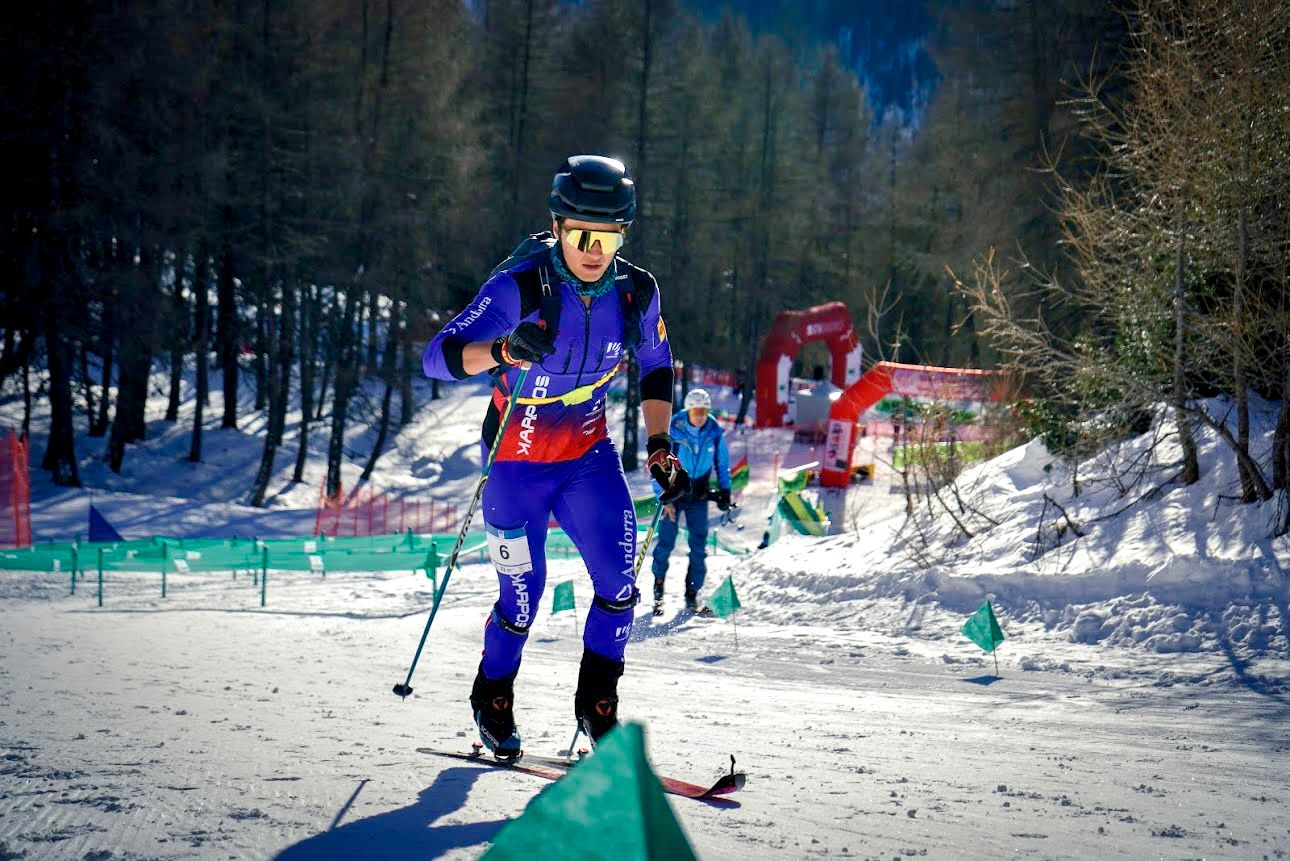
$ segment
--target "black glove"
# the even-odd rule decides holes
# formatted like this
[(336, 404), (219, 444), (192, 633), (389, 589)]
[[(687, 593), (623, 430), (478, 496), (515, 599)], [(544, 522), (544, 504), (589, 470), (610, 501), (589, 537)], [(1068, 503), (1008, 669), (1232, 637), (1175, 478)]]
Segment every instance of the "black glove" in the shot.
[(715, 499), (718, 509), (723, 512), (727, 511), (731, 506), (731, 490), (724, 488), (716, 491)]
[(691, 484), (688, 474), (677, 458), (672, 452), (670, 436), (665, 433), (651, 435), (647, 442), (647, 467), (652, 477), (660, 486), (662, 490), (659, 499), (660, 503), (665, 505), (673, 503), (689, 492)]
[(516, 365), (539, 363), (554, 351), (554, 336), (550, 330), (530, 321), (524, 321), (519, 324), (506, 336), (495, 340), (492, 349), (492, 358), (500, 364)]

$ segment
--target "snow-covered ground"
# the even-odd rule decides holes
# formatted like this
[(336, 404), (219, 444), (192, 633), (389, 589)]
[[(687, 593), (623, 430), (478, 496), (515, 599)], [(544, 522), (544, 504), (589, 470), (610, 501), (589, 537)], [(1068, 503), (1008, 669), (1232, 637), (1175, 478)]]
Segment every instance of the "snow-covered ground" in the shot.
[[(913, 531), (883, 486), (853, 492), (844, 534), (815, 539), (788, 535), (766, 551), (711, 560), (708, 587), (733, 573), (744, 607), (735, 624), (679, 614), (680, 551), (664, 617), (639, 616), (621, 689), (623, 717), (645, 723), (651, 760), (658, 772), (699, 782), (723, 772), (732, 753), (750, 781), (729, 805), (671, 800), (700, 857), (1171, 858), (1290, 858), (1290, 615), (1286, 610), (1290, 546), (1266, 538), (1276, 505), (1233, 507), (1231, 460), (1211, 437), (1202, 438), (1205, 478), (1198, 486), (1126, 493), (1095, 480), (1072, 498), (1067, 474), (1033, 443), (965, 475), (965, 495), (985, 515), (968, 540), (939, 518)], [(535, 778), (415, 754), (418, 745), (466, 748), (473, 738), (466, 700), (496, 579), (490, 569), (471, 562), (456, 573), (405, 703), (394, 697), (424, 624), (430, 581), (404, 571), (362, 576), (275, 573), (267, 611), (244, 576), (174, 575), (164, 601), (149, 578), (117, 573), (101, 610), (89, 588), (67, 596), (65, 576), (0, 572), (0, 858), (472, 857), (547, 784)], [(266, 511), (240, 506), (258, 459), (258, 427), (208, 433), (208, 464), (187, 466), (185, 421), (172, 430), (154, 421), (148, 443), (130, 448), (123, 477), (97, 466), (95, 445), (79, 438), (83, 479), (126, 536), (217, 534), (301, 535), (309, 533), (322, 464), (311, 465), (306, 485), (288, 486), (294, 441), (288, 435)], [(473, 485), (483, 390), (465, 385), (421, 409), (377, 469), (381, 488), (459, 502)], [(516, 691), (519, 721), (529, 750), (552, 754), (568, 745), (580, 640), (571, 614), (550, 615), (545, 597)], [(37, 472), (32, 507), (39, 537), (83, 533), (88, 492), (52, 489)], [(957, 631), (985, 597), (993, 596), (1009, 639), (1000, 650), (1000, 671)], [(767, 481), (756, 476), (731, 541), (756, 546)], [(579, 561), (553, 560), (549, 582), (573, 579), (582, 618), (591, 590)], [(1086, 533), (1057, 535), (1047, 493)], [(371, 436), (361, 425), (350, 442), (355, 477)], [(0, 404), (0, 422), (14, 422), (19, 405)], [(1083, 474), (1107, 476), (1109, 465), (1088, 463)], [(782, 463), (804, 462), (809, 452), (785, 451)], [(33, 461), (44, 448), (37, 416)]]

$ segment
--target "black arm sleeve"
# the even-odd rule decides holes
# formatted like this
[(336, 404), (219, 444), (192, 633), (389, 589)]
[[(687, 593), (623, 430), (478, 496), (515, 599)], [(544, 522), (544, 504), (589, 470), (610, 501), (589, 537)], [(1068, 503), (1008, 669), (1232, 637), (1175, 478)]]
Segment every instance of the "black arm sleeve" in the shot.
[(640, 379), (640, 392), (641, 400), (661, 400), (671, 404), (673, 396), (674, 372), (671, 366), (655, 368)]
[(463, 358), (463, 351), (467, 341), (454, 337), (447, 337), (441, 343), (442, 352), (446, 367), (455, 379), (460, 380), (465, 379), (469, 376), (464, 369)]

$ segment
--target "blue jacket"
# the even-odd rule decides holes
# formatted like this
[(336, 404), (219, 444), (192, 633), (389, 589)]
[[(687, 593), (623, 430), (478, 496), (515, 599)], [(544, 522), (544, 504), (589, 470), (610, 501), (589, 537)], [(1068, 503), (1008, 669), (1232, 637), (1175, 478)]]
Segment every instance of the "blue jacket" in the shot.
[(694, 482), (710, 481), (712, 470), (716, 470), (717, 486), (721, 489), (730, 489), (731, 484), (728, 446), (724, 437), (724, 428), (710, 415), (705, 424), (695, 428), (689, 421), (687, 412), (683, 410), (673, 415), (669, 430), (672, 440), (673, 451)]

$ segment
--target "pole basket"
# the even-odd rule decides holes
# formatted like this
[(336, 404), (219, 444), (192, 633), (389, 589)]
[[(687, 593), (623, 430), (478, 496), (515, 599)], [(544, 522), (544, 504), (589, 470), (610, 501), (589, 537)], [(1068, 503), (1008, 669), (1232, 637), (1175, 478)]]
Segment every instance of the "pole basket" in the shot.
[(13, 429), (0, 433), (0, 547), (26, 547), (32, 544), (30, 514), (30, 486), (27, 442), (21, 439)]

